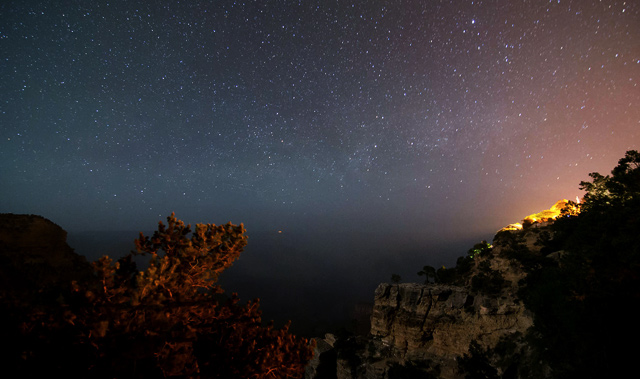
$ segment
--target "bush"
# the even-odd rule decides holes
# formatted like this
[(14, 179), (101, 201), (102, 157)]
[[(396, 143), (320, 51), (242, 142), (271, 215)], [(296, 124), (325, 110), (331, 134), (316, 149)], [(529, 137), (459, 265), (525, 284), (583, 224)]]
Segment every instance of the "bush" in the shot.
[(491, 270), (489, 261), (483, 261), (478, 267), (480, 272), (476, 275), (472, 277), (471, 284), (471, 288), (473, 291), (488, 294), (496, 294), (500, 292), (504, 286), (505, 281), (501, 273), (497, 271)]
[(558, 378), (587, 377), (622, 377), (633, 369), (634, 350), (627, 347), (625, 341), (636, 341), (640, 335), (640, 329), (637, 325), (635, 305), (640, 296), (640, 212), (640, 153), (631, 150), (621, 159), (610, 177), (595, 173), (590, 174), (593, 182), (581, 182), (581, 189), (586, 190), (579, 214), (560, 218), (552, 225), (553, 237), (546, 245), (548, 251), (564, 251), (559, 263), (546, 266), (541, 270), (534, 270), (526, 278), (526, 286), (520, 292), (525, 304), (535, 315), (535, 324), (530, 336), (540, 355), (551, 367)]
[[(278, 330), (271, 324), (263, 325), (258, 300), (241, 305), (235, 293), (226, 300), (220, 297), (222, 290), (216, 283), (218, 276), (238, 258), (247, 242), (244, 226), (200, 224), (193, 230), (171, 214), (167, 226), (161, 223), (151, 238), (141, 235), (135, 242), (138, 250), (114, 263), (108, 256), (93, 263), (95, 280), (88, 283), (73, 283), (74, 295), (67, 299), (59, 299), (59, 306), (31, 312), (25, 319), (21, 344), (23, 359), (17, 367), (24, 377), (64, 372), (64, 377), (126, 377), (147, 378), (172, 376), (221, 378), (234, 377), (243, 378), (300, 377), (313, 353), (313, 347), (307, 340), (297, 338), (288, 332), (288, 326)], [(138, 270), (133, 259), (133, 255), (150, 255), (149, 267), (142, 271)]]

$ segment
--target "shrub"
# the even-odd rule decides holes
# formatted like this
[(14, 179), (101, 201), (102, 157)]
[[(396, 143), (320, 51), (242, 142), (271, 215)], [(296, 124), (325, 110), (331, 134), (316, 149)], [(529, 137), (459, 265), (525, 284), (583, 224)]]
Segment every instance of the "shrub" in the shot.
[[(19, 368), (26, 377), (64, 371), (66, 377), (128, 377), (145, 378), (168, 376), (225, 378), (300, 377), (313, 352), (311, 343), (290, 334), (287, 326), (278, 330), (271, 324), (263, 325), (258, 300), (242, 305), (235, 294), (226, 299), (221, 298), (222, 289), (216, 284), (218, 276), (238, 258), (247, 242), (244, 226), (198, 224), (194, 231), (172, 214), (166, 226), (160, 221), (158, 229), (150, 238), (141, 234), (135, 242), (138, 250), (114, 263), (108, 256), (93, 263), (96, 280), (88, 283), (74, 283), (75, 294), (70, 299), (60, 299), (61, 306), (29, 314), (24, 324), (24, 359)], [(147, 270), (138, 270), (133, 259), (133, 255), (151, 255)]]

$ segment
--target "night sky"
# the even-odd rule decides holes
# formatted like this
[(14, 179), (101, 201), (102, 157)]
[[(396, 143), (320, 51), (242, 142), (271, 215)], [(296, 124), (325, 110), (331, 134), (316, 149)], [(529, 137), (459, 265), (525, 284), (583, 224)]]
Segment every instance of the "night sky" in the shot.
[(634, 1), (357, 1), (2, 1), (0, 14), (0, 212), (40, 214), (70, 231), (103, 230), (151, 230), (172, 211), (186, 223), (244, 223), (249, 232), (274, 231), (304, 235), (319, 233), (370, 233), (374, 241), (413, 240), (418, 251), (427, 240), (445, 241), (480, 236), (490, 239), (499, 228), (552, 205), (556, 200), (582, 195), (577, 186), (591, 172), (609, 173), (627, 149), (640, 149), (640, 5)]

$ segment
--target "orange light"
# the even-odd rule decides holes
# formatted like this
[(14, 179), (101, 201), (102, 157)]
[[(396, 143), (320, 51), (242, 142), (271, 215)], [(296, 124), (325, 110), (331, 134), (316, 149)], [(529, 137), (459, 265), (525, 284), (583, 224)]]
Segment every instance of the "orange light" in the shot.
[[(563, 199), (555, 203), (551, 208), (528, 216), (523, 219), (521, 223), (516, 223), (510, 224), (499, 231), (513, 231), (522, 229), (524, 224), (544, 223), (555, 219), (561, 214), (563, 209), (569, 205), (569, 200)], [(571, 214), (575, 214), (579, 213), (579, 206), (573, 206), (571, 209)], [(579, 199), (577, 199), (578, 203), (579, 205)]]

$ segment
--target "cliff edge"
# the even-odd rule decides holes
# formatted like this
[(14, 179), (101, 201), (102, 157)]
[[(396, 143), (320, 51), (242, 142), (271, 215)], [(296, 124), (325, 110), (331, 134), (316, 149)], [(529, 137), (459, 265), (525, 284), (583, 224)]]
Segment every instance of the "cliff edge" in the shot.
[[(528, 275), (530, 261), (541, 259), (552, 259), (543, 248), (544, 242), (551, 238), (550, 226), (554, 220), (546, 219), (527, 223), (525, 228), (511, 228), (500, 230), (491, 244), (484, 242), (471, 249), (466, 257), (460, 257), (457, 268), (434, 270), (433, 283), (429, 277), (426, 283), (382, 283), (376, 288), (369, 335), (338, 338), (329, 334), (317, 345), (323, 347), (316, 352), (320, 357), (307, 369), (307, 378), (370, 379), (384, 379), (417, 377), (458, 379), (466, 376), (460, 366), (466, 363), (475, 364), (473, 356), (479, 352), (507, 349), (502, 356), (517, 359), (532, 359), (524, 337), (534, 322), (534, 316), (525, 306), (518, 295), (522, 280)], [(546, 368), (541, 366), (536, 374), (545, 377)], [(501, 377), (505, 372), (496, 371)]]
[(89, 264), (84, 257), (76, 254), (66, 241), (67, 235), (66, 231), (56, 224), (41, 216), (20, 214), (0, 214), (0, 300), (17, 305), (31, 306), (41, 298), (49, 298), (52, 293), (65, 290), (73, 280), (80, 280), (90, 275), (91, 269)]

